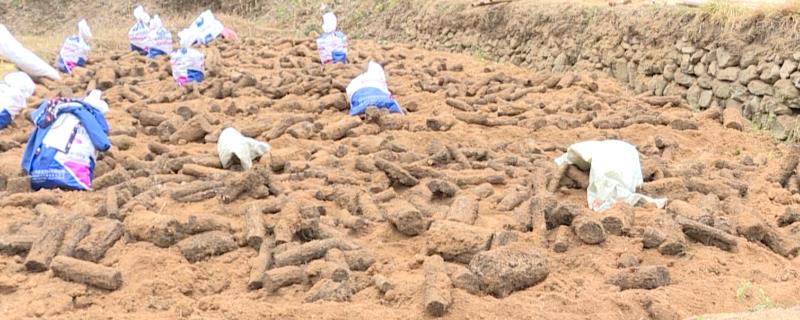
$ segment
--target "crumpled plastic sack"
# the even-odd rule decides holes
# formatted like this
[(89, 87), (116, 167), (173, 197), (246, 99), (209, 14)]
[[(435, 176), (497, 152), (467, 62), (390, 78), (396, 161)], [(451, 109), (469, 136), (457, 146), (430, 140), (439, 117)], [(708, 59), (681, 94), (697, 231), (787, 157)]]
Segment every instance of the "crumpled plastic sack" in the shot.
[(143, 55), (147, 55), (149, 45), (148, 41), (149, 25), (151, 19), (150, 15), (146, 12), (142, 6), (137, 6), (134, 10), (134, 16), (136, 19), (136, 23), (129, 29), (128, 36), (131, 47), (131, 51), (137, 52)]
[(555, 160), (556, 165), (572, 164), (584, 170), (590, 170), (589, 186), (587, 190), (589, 207), (596, 212), (601, 212), (610, 208), (617, 202), (623, 202), (634, 205), (642, 200), (653, 204), (662, 209), (666, 203), (667, 199), (655, 199), (635, 192), (637, 187), (643, 185), (643, 179), (638, 151), (633, 145), (617, 140), (606, 140), (604, 141), (589, 141), (577, 143), (569, 147), (566, 153)]
[(0, 24), (0, 55), (15, 65), (21, 70), (33, 77), (45, 77), (54, 80), (59, 80), (60, 76), (58, 72), (46, 62), (25, 47), (15, 39), (4, 25)]
[(23, 108), (27, 105), (26, 101), (33, 93), (36, 87), (34, 82), (26, 73), (20, 72), (14, 72), (6, 75), (0, 85), (0, 129), (6, 128), (12, 121), (15, 116), (20, 113)]
[(158, 15), (156, 15), (150, 20), (149, 27), (149, 32), (147, 36), (148, 47), (147, 50), (147, 55), (150, 59), (160, 55), (168, 55), (172, 53), (173, 49), (173, 38), (171, 32), (165, 27), (163, 25), (162, 21)]
[(91, 48), (88, 42), (92, 37), (92, 33), (86, 20), (81, 20), (78, 24), (78, 34), (67, 37), (59, 53), (57, 63), (58, 69), (65, 73), (70, 73), (76, 66), (85, 66), (86, 62), (88, 58), (88, 54)]
[(190, 48), (182, 48), (174, 52), (170, 56), (170, 62), (172, 66), (172, 74), (174, 79), (182, 86), (192, 82), (199, 83), (203, 81), (204, 77), (204, 54), (196, 49)]
[(178, 33), (179, 41), (180, 45), (184, 47), (189, 47), (194, 44), (198, 43), (206, 45), (212, 41), (223, 32), (225, 28), (221, 22), (215, 18), (211, 10), (206, 10), (197, 17), (188, 28), (183, 30)]
[(316, 40), (317, 46), (320, 56), (320, 60), (322, 64), (346, 63), (347, 57), (348, 44), (347, 37), (341, 32), (337, 31), (337, 19), (334, 13), (330, 12), (323, 16), (323, 25), (322, 23), (323, 34)]
[(235, 129), (230, 127), (223, 130), (218, 139), (218, 152), (221, 163), (224, 168), (228, 168), (233, 162), (233, 156), (236, 156), (245, 170), (249, 170), (252, 166), (252, 160), (256, 159), (271, 150), (270, 145), (244, 136)]
[(368, 71), (360, 75), (350, 82), (346, 89), (347, 94), (350, 102), (350, 110), (349, 114), (352, 116), (363, 114), (368, 107), (372, 107), (388, 109), (391, 113), (404, 113), (400, 106), (393, 98), (388, 88), (384, 71), (381, 65), (373, 61), (369, 61)]
[(91, 190), (97, 153), (99, 151), (106, 151), (112, 146), (108, 136), (109, 128), (103, 113), (108, 110), (108, 104), (102, 100), (101, 91), (93, 90), (84, 100), (75, 100), (67, 98), (59, 98), (45, 101), (30, 115), (35, 127), (27, 143), (21, 163), (23, 171), (31, 177), (31, 187), (35, 190), (46, 189)]

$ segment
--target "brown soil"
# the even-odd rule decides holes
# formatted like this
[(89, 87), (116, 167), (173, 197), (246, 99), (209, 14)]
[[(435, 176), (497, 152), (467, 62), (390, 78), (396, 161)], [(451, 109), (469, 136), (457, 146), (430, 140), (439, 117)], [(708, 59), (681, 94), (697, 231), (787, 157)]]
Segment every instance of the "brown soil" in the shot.
[[(91, 192), (53, 192), (58, 212), (90, 217), (93, 229), (104, 219), (122, 219), (127, 233), (98, 262), (121, 273), (123, 285), (113, 292), (62, 280), (51, 272), (25, 272), (25, 255), (0, 255), (0, 318), (229, 319), (429, 319), (424, 308), (428, 294), (426, 279), (442, 275), (425, 258), (427, 243), (442, 243), (441, 234), (424, 231), (431, 221), (448, 219), (458, 196), (475, 194), (479, 212), (473, 226), (448, 227), (454, 239), (468, 242), (491, 232), (491, 253), (508, 240), (508, 247), (531, 249), (549, 261), (546, 279), (501, 298), (437, 282), (435, 287), (449, 291), (452, 304), (444, 317), (448, 319), (680, 319), (699, 314), (744, 311), (754, 306), (797, 306), (800, 260), (791, 252), (768, 247), (769, 241), (748, 242), (753, 219), (782, 239), (784, 248), (797, 248), (798, 222), (778, 228), (779, 217), (800, 201), (800, 197), (775, 182), (790, 147), (776, 144), (762, 132), (728, 129), (714, 109), (699, 114), (684, 106), (636, 96), (601, 74), (544, 74), (508, 65), (483, 62), (470, 56), (418, 49), (409, 45), (354, 41), (351, 46), (351, 65), (320, 68), (309, 38), (279, 38), (268, 34), (234, 43), (215, 43), (205, 50), (209, 74), (204, 84), (184, 90), (173, 85), (166, 60), (147, 61), (124, 51), (94, 50), (87, 69), (59, 82), (38, 86), (38, 99), (60, 94), (81, 94), (98, 82), (101, 68), (113, 68), (117, 78), (105, 93), (112, 110), (107, 114), (115, 146), (99, 160), (94, 181), (103, 181), (102, 188)], [(657, 222), (676, 211), (636, 207), (633, 224), (620, 235), (608, 234), (599, 245), (582, 244), (567, 227), (545, 230), (520, 226), (517, 218), (529, 216), (530, 203), (550, 193), (540, 186), (552, 181), (556, 170), (550, 162), (571, 144), (582, 140), (612, 138), (626, 140), (639, 148), (648, 182), (646, 189), (673, 200), (685, 200), (702, 214), (686, 217), (709, 223), (734, 235), (738, 246), (734, 253), (685, 238), (686, 248), (679, 256), (666, 256), (642, 244), (648, 226), (670, 233)], [(350, 270), (348, 285), (358, 289), (341, 302), (305, 302), (310, 293), (337, 276), (311, 273), (322, 261), (342, 267), (335, 252), (300, 266), (310, 277), (275, 291), (248, 289), (252, 261), (259, 253), (247, 233), (246, 212), (252, 205), (289, 199), (284, 205), (260, 215), (270, 233), (287, 226), (300, 229), (288, 243), (277, 245), (275, 258), (313, 239), (334, 237), (350, 244), (337, 244), (347, 257), (353, 244), (376, 257), (367, 271)], [(350, 120), (343, 108), (343, 85), (365, 68), (370, 58), (385, 64), (392, 92), (409, 114), (402, 118), (371, 114), (341, 139), (328, 140), (336, 126)], [(235, 171), (216, 169), (216, 138), (225, 125), (271, 143), (273, 153), (259, 159), (253, 179)], [(30, 122), (19, 116), (12, 127), (1, 132), (0, 174), (8, 179), (5, 199), (30, 195), (11, 180), (18, 175), (22, 147), (30, 131)], [(26, 201), (0, 201), (0, 236), (36, 236), (49, 228)], [(663, 266), (669, 271), (669, 283), (654, 289), (622, 290), (611, 282), (624, 266), (637, 262), (644, 267)], [(578, 173), (571, 172), (553, 195), (557, 205), (600, 220), (604, 215), (589, 213)], [(395, 213), (409, 207), (421, 217), (422, 233), (413, 236), (393, 225)], [(433, 196), (427, 188), (434, 177), (459, 186), (454, 198)], [(187, 258), (187, 248), (201, 241), (213, 241), (218, 255)], [(467, 267), (473, 255), (487, 249), (476, 244), (449, 261), (449, 268)], [(202, 183), (207, 199), (191, 203), (176, 193)], [(395, 191), (395, 200), (375, 201), (378, 212), (365, 211), (362, 198), (376, 198)], [(157, 236), (143, 231), (142, 226), (177, 231)], [(468, 177), (488, 177), (495, 185), (471, 184)], [(291, 116), (299, 118), (285, 133), (278, 129)], [(231, 193), (229, 186), (247, 182), (250, 188)], [(566, 253), (553, 252), (555, 243), (567, 244)], [(749, 282), (753, 286), (737, 298), (737, 289)], [(187, 235), (214, 229), (201, 240)], [(119, 197), (118, 208), (108, 205), (108, 197)], [(386, 168), (408, 170), (411, 178)], [(773, 304), (764, 305), (760, 288)], [(231, 249), (226, 238), (232, 236), (237, 246)], [(217, 222), (202, 225), (202, 216)]]

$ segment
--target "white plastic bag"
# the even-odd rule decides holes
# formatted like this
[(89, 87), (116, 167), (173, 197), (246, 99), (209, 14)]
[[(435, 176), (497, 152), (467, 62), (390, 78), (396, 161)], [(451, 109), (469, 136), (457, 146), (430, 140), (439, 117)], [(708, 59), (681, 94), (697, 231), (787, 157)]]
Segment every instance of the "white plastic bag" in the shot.
[(163, 24), (159, 16), (155, 15), (150, 21), (149, 26), (149, 32), (147, 36), (147, 41), (148, 45), (147, 52), (147, 57), (152, 58), (161, 55), (167, 55), (171, 54), (173, 50), (173, 46), (172, 42), (173, 40), (171, 32), (163, 26)]
[(148, 23), (149, 25), (151, 19), (149, 14), (144, 9), (142, 6), (137, 6), (134, 10), (134, 15), (136, 19), (136, 23), (131, 27), (128, 33), (128, 37), (131, 45), (131, 51), (139, 52), (140, 54), (144, 55), (148, 53), (147, 51), (149, 46), (148, 40), (149, 28)]
[(20, 72), (14, 72), (6, 75), (0, 85), (0, 129), (7, 127), (16, 115), (20, 113), (22, 109), (26, 106), (27, 99), (32, 95), (36, 87), (32, 79), (26, 73)]
[(45, 77), (59, 81), (60, 77), (57, 71), (47, 63), (30, 51), (22, 46), (11, 34), (6, 27), (0, 24), (0, 54), (6, 59), (17, 66), (21, 70), (33, 77)]
[(347, 37), (342, 33), (337, 31), (337, 19), (334, 13), (331, 12), (324, 15), (322, 27), (324, 33), (316, 40), (321, 62), (323, 64), (346, 63), (347, 59), (347, 52), (348, 46)]
[(188, 47), (196, 43), (207, 44), (212, 41), (223, 32), (224, 28), (223, 24), (215, 18), (211, 10), (206, 10), (198, 16), (188, 28), (181, 31), (177, 34), (180, 40), (180, 45), (184, 47)]
[(245, 170), (249, 170), (252, 166), (252, 160), (257, 158), (270, 151), (271, 149), (270, 145), (244, 136), (235, 129), (230, 127), (223, 130), (218, 139), (218, 152), (221, 163), (224, 168), (228, 168), (232, 163), (234, 154), (238, 158), (242, 166)]
[(173, 52), (170, 56), (170, 60), (172, 67), (173, 78), (182, 86), (192, 82), (201, 83), (204, 78), (204, 57), (203, 53), (195, 49), (185, 47)]
[(391, 113), (404, 113), (399, 105), (393, 98), (388, 88), (385, 74), (381, 65), (371, 60), (367, 71), (357, 77), (347, 86), (346, 91), (351, 106), (349, 114), (352, 116), (364, 113), (368, 107), (373, 107), (389, 109)]
[(69, 73), (77, 66), (85, 66), (88, 58), (88, 54), (91, 48), (88, 42), (92, 37), (91, 29), (90, 29), (86, 20), (81, 20), (78, 24), (79, 33), (78, 34), (67, 37), (60, 51), (57, 63), (57, 65), (62, 72)]
[(573, 164), (584, 170), (590, 169), (589, 187), (587, 191), (589, 208), (597, 212), (602, 212), (612, 207), (616, 202), (621, 201), (634, 205), (641, 200), (654, 204), (660, 208), (664, 208), (667, 199), (654, 199), (635, 192), (637, 187), (643, 184), (639, 153), (633, 145), (617, 140), (607, 140), (605, 141), (588, 141), (574, 144), (570, 146), (565, 154), (555, 160), (557, 165), (568, 164)]

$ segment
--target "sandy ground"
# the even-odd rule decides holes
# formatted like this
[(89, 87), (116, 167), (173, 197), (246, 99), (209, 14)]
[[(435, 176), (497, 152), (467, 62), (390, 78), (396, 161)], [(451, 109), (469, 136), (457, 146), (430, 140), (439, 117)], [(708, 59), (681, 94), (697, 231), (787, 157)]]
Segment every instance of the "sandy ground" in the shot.
[[(681, 104), (657, 102), (633, 95), (612, 80), (598, 74), (542, 74), (469, 56), (422, 50), (408, 45), (353, 41), (349, 66), (319, 67), (313, 44), (308, 38), (283, 38), (254, 29), (239, 43), (216, 42), (206, 49), (208, 77), (202, 85), (181, 90), (171, 79), (165, 59), (147, 60), (124, 51), (120, 45), (101, 45), (92, 54), (88, 67), (61, 81), (41, 84), (30, 104), (57, 95), (80, 95), (104, 80), (101, 70), (110, 68), (115, 75), (105, 93), (111, 107), (108, 117), (114, 147), (98, 161), (95, 180), (102, 185), (92, 192), (43, 191), (31, 194), (15, 185), (0, 196), (0, 240), (13, 236), (36, 237), (56, 223), (30, 197), (44, 196), (63, 217), (86, 217), (94, 233), (114, 219), (121, 222), (126, 232), (98, 262), (121, 273), (123, 287), (109, 291), (61, 279), (49, 271), (36, 273), (25, 270), (26, 254), (0, 255), (0, 319), (97, 319), (430, 319), (423, 309), (427, 249), (442, 237), (429, 231), (412, 237), (400, 232), (390, 216), (406, 200), (428, 221), (445, 221), (455, 199), (433, 197), (427, 185), (434, 179), (461, 182), (456, 195), (479, 198), (477, 221), (459, 230), (495, 233), (490, 252), (502, 249), (500, 233), (513, 239), (508, 247), (535, 251), (546, 257), (549, 271), (545, 280), (501, 298), (447, 285), (453, 300), (445, 319), (683, 319), (706, 313), (733, 312), (718, 319), (782, 319), (776, 314), (748, 312), (753, 309), (798, 306), (800, 260), (794, 257), (800, 227), (797, 222), (778, 227), (779, 218), (800, 201), (800, 197), (776, 181), (791, 149), (744, 125), (743, 132), (723, 126), (724, 118), (713, 110), (698, 113)], [(531, 216), (531, 199), (550, 194), (540, 186), (558, 177), (551, 161), (577, 141), (612, 138), (627, 141), (639, 149), (650, 195), (685, 201), (703, 213), (689, 218), (709, 223), (737, 240), (735, 253), (680, 237), (687, 249), (675, 257), (642, 247), (647, 228), (658, 228), (656, 220), (672, 218), (676, 212), (648, 207), (634, 209), (635, 220), (624, 235), (608, 235), (600, 245), (583, 244), (568, 226), (560, 226), (569, 246), (565, 253), (554, 252), (557, 230), (527, 230), (518, 219)], [(303, 283), (277, 288), (247, 289), (258, 250), (247, 245), (245, 214), (249, 206), (288, 199), (277, 211), (260, 214), (269, 235), (295, 220), (293, 205), (325, 208), (310, 236), (298, 231), (290, 241), (271, 250), (274, 256), (322, 238), (344, 239), (355, 246), (375, 258), (366, 270), (351, 270), (345, 296), (306, 302), (328, 276), (314, 273), (329, 257), (299, 265), (307, 276)], [(385, 65), (391, 91), (409, 115), (368, 117), (336, 140), (327, 138), (336, 126), (349, 120), (343, 87), (373, 59)], [(223, 171), (216, 160), (216, 138), (227, 125), (272, 145), (272, 153), (257, 160), (258, 183), (252, 183), (230, 203), (221, 196), (247, 176), (239, 167)], [(32, 125), (20, 115), (13, 126), (0, 132), (0, 175), (10, 180), (20, 174), (19, 161)], [(609, 282), (631, 259), (643, 266), (666, 266), (672, 281), (660, 288), (623, 290)], [(191, 263), (176, 242), (214, 229), (233, 238), (238, 248)], [(552, 196), (560, 207), (575, 207), (580, 214), (600, 219), (605, 215), (589, 212), (581, 182), (566, 178)], [(372, 164), (379, 158), (408, 170), (419, 182), (414, 186), (399, 185)], [(746, 240), (752, 227), (779, 236), (786, 251), (777, 254), (763, 238)], [(205, 196), (192, 201), (175, 194), (196, 185), (213, 185)], [(174, 238), (164, 243), (140, 226), (159, 230), (167, 220)], [(382, 293), (372, 279), (385, 277), (394, 287)], [(465, 180), (500, 176), (491, 187)], [(448, 269), (469, 267), (464, 261), (448, 261)], [(199, 229), (191, 226), (197, 219), (215, 222)], [(795, 320), (796, 309), (781, 314)], [(510, 195), (524, 193), (519, 204)], [(372, 201), (377, 211), (363, 210)], [(117, 196), (116, 210), (107, 203)], [(110, 39), (111, 28), (99, 38)], [(280, 123), (292, 120), (289, 130)], [(13, 205), (6, 199), (23, 199)], [(38, 42), (39, 36), (22, 42)], [(599, 6), (608, 1), (589, 1)]]
[[(390, 184), (384, 172), (356, 168), (356, 162), (382, 158), (403, 166), (429, 168), (448, 180), (469, 175), (500, 174), (505, 182), (491, 186), (494, 194), (480, 201), (476, 227), (497, 232), (516, 228), (515, 215), (527, 214), (529, 199), (509, 210), (501, 210), (503, 200), (515, 189), (541, 195), (535, 182), (553, 174), (550, 162), (572, 143), (590, 139), (619, 138), (638, 147), (649, 180), (696, 178), (726, 184), (732, 179), (747, 186), (746, 196), (729, 196), (729, 190), (686, 190), (682, 184), (656, 195), (687, 200), (713, 216), (735, 221), (739, 213), (728, 210), (728, 203), (739, 203), (771, 224), (798, 198), (771, 181), (788, 149), (772, 143), (763, 133), (724, 129), (717, 114), (692, 112), (681, 105), (650, 105), (601, 76), (583, 74), (557, 87), (564, 75), (544, 75), (509, 66), (480, 62), (471, 57), (363, 41), (353, 43), (350, 66), (318, 67), (310, 41), (285, 39), (275, 49), (264, 47), (264, 40), (246, 39), (236, 44), (215, 44), (207, 50), (210, 77), (193, 91), (177, 89), (166, 72), (165, 60), (148, 61), (124, 52), (95, 52), (86, 71), (37, 89), (38, 97), (71, 92), (78, 94), (98, 80), (94, 75), (100, 68), (113, 67), (119, 76), (106, 94), (112, 110), (107, 116), (115, 146), (98, 163), (96, 180), (125, 171), (131, 178), (111, 190), (130, 190), (130, 204), (121, 203), (120, 215), (130, 217), (154, 214), (175, 218), (184, 226), (189, 216), (213, 216), (242, 248), (190, 264), (176, 245), (161, 248), (134, 235), (126, 221), (127, 234), (109, 249), (99, 263), (120, 271), (125, 284), (118, 290), (110, 292), (54, 277), (52, 272), (32, 273), (24, 270), (25, 256), (0, 256), (0, 312), (6, 320), (39, 317), (51, 319), (94, 318), (279, 319), (402, 319), (423, 318), (423, 249), (434, 235), (405, 236), (381, 216), (363, 216), (348, 210), (349, 202), (320, 200), (315, 195), (330, 189), (374, 196), (393, 188), (397, 199), (378, 204), (382, 213), (392, 212), (398, 198), (409, 200), (430, 220), (443, 220), (453, 199), (432, 199), (427, 187), (431, 177), (418, 171), (419, 184), (411, 188)], [(702, 313), (743, 311), (758, 305), (761, 289), (774, 305), (791, 306), (797, 303), (798, 260), (784, 258), (763, 245), (738, 237), (738, 250), (734, 253), (687, 240), (688, 248), (680, 257), (664, 256), (654, 249), (642, 249), (642, 231), (667, 211), (651, 208), (637, 208), (635, 222), (627, 236), (609, 236), (599, 245), (586, 245), (572, 237), (567, 253), (558, 253), (535, 239), (553, 237), (552, 232), (516, 232), (516, 245), (537, 250), (548, 258), (550, 272), (545, 281), (501, 299), (453, 288), (447, 319), (676, 319)], [(172, 194), (190, 182), (220, 179), (188, 170), (184, 163), (199, 162), (212, 167), (216, 148), (215, 137), (226, 124), (271, 143), (274, 152), (292, 160), (269, 176), (282, 184), (290, 203), (321, 206), (327, 210), (318, 221), (376, 257), (367, 271), (353, 271), (351, 281), (358, 290), (345, 302), (304, 302), (314, 280), (270, 291), (247, 289), (251, 265), (258, 252), (244, 244), (245, 212), (256, 196), (247, 193), (228, 204), (216, 197), (192, 203), (178, 202)], [(341, 85), (364, 69), (369, 58), (385, 63), (393, 94), (409, 113), (404, 119), (366, 120), (340, 140), (322, 140), (322, 133), (347, 118)], [(645, 265), (667, 266), (672, 283), (653, 290), (622, 290), (608, 281), (618, 270), (618, 258), (628, 253)], [(55, 206), (61, 212), (90, 217), (93, 227), (106, 219), (108, 187), (90, 192), (49, 192), (59, 201)], [(38, 234), (43, 226), (32, 205), (6, 206), (0, 214), (1, 234)], [(193, 124), (177, 114), (184, 107), (209, 120), (210, 130), (193, 141), (169, 141), (170, 133)], [(599, 217), (586, 209), (586, 191), (566, 183), (554, 195), (560, 205), (576, 205), (584, 215)], [(0, 140), (24, 143), (31, 125), (20, 116), (13, 127), (0, 132)], [(4, 174), (17, 175), (22, 148), (16, 147), (0, 154)], [(288, 116), (312, 116), (289, 132), (272, 138), (277, 123)], [(470, 169), (449, 156), (436, 155), (437, 144), (453, 146), (469, 156)], [(484, 115), (504, 123), (484, 125), (464, 122), (465, 114)], [(382, 294), (370, 281), (377, 274), (392, 281), (394, 288)], [(162, 125), (143, 124), (142, 109), (161, 115)], [(445, 102), (450, 96), (476, 108), (469, 112), (455, 109)], [(263, 214), (267, 229), (275, 228), (286, 214)], [(620, 129), (598, 129), (602, 120), (627, 119)], [(697, 129), (679, 130), (671, 123), (681, 118), (697, 125)], [(432, 119), (453, 125), (448, 130), (434, 131), (427, 125)], [(169, 147), (166, 154), (156, 155), (147, 146), (158, 141)], [(278, 159), (266, 155), (257, 165), (268, 171)], [(499, 97), (518, 90), (526, 93), (512, 102)], [(465, 183), (457, 194), (473, 194), (478, 186)], [(256, 79), (255, 85), (235, 85), (244, 75)], [(276, 248), (277, 252), (300, 245), (302, 238)], [(736, 290), (749, 281), (753, 286), (737, 298)], [(495, 103), (468, 94), (476, 89)], [(645, 123), (643, 116), (658, 118), (655, 124)], [(779, 229), (788, 238), (794, 226)], [(277, 88), (289, 94), (278, 98), (273, 91)], [(323, 88), (307, 86), (322, 79)], [(721, 160), (737, 169), (716, 166)]]

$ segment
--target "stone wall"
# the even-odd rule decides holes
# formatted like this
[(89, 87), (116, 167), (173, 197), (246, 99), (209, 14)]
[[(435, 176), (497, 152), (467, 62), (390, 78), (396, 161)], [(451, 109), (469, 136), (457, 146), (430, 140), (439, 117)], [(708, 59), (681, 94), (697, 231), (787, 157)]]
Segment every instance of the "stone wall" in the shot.
[(562, 5), (538, 5), (532, 0), (472, 9), (466, 2), (448, 1), (419, 2), (408, 0), (398, 2), (381, 15), (366, 17), (373, 24), (366, 24), (352, 19), (345, 29), (373, 30), (362, 36), (413, 42), (427, 48), (468, 53), (539, 70), (603, 72), (626, 84), (638, 94), (665, 95), (679, 95), (699, 111), (708, 108), (736, 108), (753, 123), (753, 128), (767, 130), (780, 140), (797, 141), (800, 137), (797, 120), (800, 113), (800, 49), (793, 16), (757, 16), (735, 20), (716, 20), (693, 9), (666, 7), (609, 8)]

